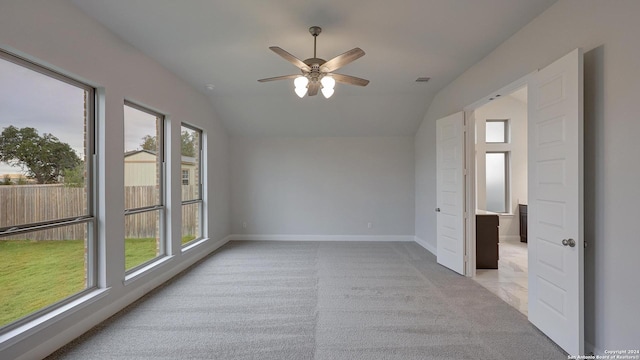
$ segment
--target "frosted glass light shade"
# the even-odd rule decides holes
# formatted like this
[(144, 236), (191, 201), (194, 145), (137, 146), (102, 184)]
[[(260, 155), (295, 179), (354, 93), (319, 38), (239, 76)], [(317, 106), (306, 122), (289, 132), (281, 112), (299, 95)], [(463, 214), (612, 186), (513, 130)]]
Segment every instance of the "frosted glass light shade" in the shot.
[(334, 89), (332, 88), (326, 88), (326, 87), (321, 89), (322, 93), (323, 94), (325, 98), (329, 98), (333, 95), (334, 91)]
[(294, 81), (294, 84), (295, 88), (306, 88), (306, 85), (307, 87), (309, 81), (306, 77), (302, 76), (298, 76)]
[(300, 98), (303, 98), (307, 92), (307, 88), (305, 87), (296, 87), (294, 91)]
[(334, 78), (330, 76), (325, 76), (321, 79), (321, 83), (323, 87), (323, 88), (332, 89), (334, 88), (335, 84), (336, 83)]

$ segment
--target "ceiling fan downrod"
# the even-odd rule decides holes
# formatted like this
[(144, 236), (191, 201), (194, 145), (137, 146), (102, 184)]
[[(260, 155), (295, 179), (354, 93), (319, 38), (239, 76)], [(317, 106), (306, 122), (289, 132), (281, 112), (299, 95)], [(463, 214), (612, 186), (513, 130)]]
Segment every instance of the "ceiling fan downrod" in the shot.
[(316, 45), (317, 37), (321, 32), (322, 31), (321, 27), (317, 26), (313, 26), (309, 28), (309, 31), (314, 38), (314, 58), (317, 58), (316, 53)]

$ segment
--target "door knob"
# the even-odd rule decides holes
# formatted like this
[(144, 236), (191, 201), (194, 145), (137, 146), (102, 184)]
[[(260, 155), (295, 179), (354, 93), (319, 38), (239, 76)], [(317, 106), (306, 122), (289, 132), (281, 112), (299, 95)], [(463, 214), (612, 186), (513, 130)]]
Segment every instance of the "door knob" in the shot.
[(436, 208), (435, 211), (437, 212), (441, 212), (440, 208)]
[(562, 241), (562, 245), (571, 247), (575, 247), (576, 245), (576, 244), (575, 240), (570, 238), (571, 239), (563, 239)]

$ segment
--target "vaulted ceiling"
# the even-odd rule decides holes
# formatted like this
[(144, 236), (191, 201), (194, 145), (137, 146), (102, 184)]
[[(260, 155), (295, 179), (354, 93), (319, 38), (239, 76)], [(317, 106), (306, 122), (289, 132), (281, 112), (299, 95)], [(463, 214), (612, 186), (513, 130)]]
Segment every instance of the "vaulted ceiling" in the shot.
[[(188, 82), (211, 99), (216, 111), (230, 133), (236, 136), (404, 136), (414, 134), (423, 118), (427, 108), (436, 93), (557, 0), (401, 0), (387, 1), (343, 0), (228, 0), (70, 0), (119, 36)], [(307, 29), (315, 24), (324, 28), (318, 39), (318, 57), (329, 59), (355, 47), (363, 49), (366, 55), (341, 69), (342, 73), (370, 79), (370, 85), (363, 87), (337, 84), (334, 96), (327, 100), (322, 96), (297, 98), (290, 80), (260, 83), (256, 79), (298, 73), (298, 69), (269, 50), (269, 46), (279, 46), (303, 60), (313, 56), (313, 39)], [(428, 83), (415, 83), (416, 77), (432, 77)]]

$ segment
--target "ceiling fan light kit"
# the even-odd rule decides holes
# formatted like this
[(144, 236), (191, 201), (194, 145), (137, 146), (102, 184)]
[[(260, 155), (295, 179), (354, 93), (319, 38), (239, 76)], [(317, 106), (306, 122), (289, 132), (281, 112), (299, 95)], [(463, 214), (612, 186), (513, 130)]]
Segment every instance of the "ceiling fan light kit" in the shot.
[(369, 82), (368, 80), (352, 76), (334, 73), (334, 71), (348, 64), (361, 57), (365, 54), (361, 49), (355, 48), (344, 53), (328, 61), (316, 57), (316, 44), (317, 36), (321, 33), (322, 29), (317, 26), (313, 26), (308, 29), (314, 39), (314, 57), (303, 61), (282, 49), (275, 46), (270, 47), (271, 50), (300, 69), (302, 73), (301, 75), (287, 75), (257, 80), (261, 82), (289, 79), (294, 79), (294, 91), (301, 99), (307, 94), (314, 97), (320, 89), (325, 98), (329, 98), (333, 95), (336, 82), (359, 86), (366, 86)]
[(330, 88), (322, 88), (321, 91), (323, 95), (325, 98), (329, 98), (333, 95), (334, 91), (334, 89)]
[(327, 75), (323, 77), (322, 76), (321, 83), (324, 89), (325, 88), (329, 88), (333, 89), (335, 85), (335, 79), (329, 75)]
[[(303, 82), (306, 84), (303, 86), (296, 86), (294, 90), (297, 95), (301, 98), (302, 98), (306, 95), (307, 91), (307, 86), (308, 80)], [(299, 77), (305, 79), (305, 80), (307, 79), (303, 77)]]

